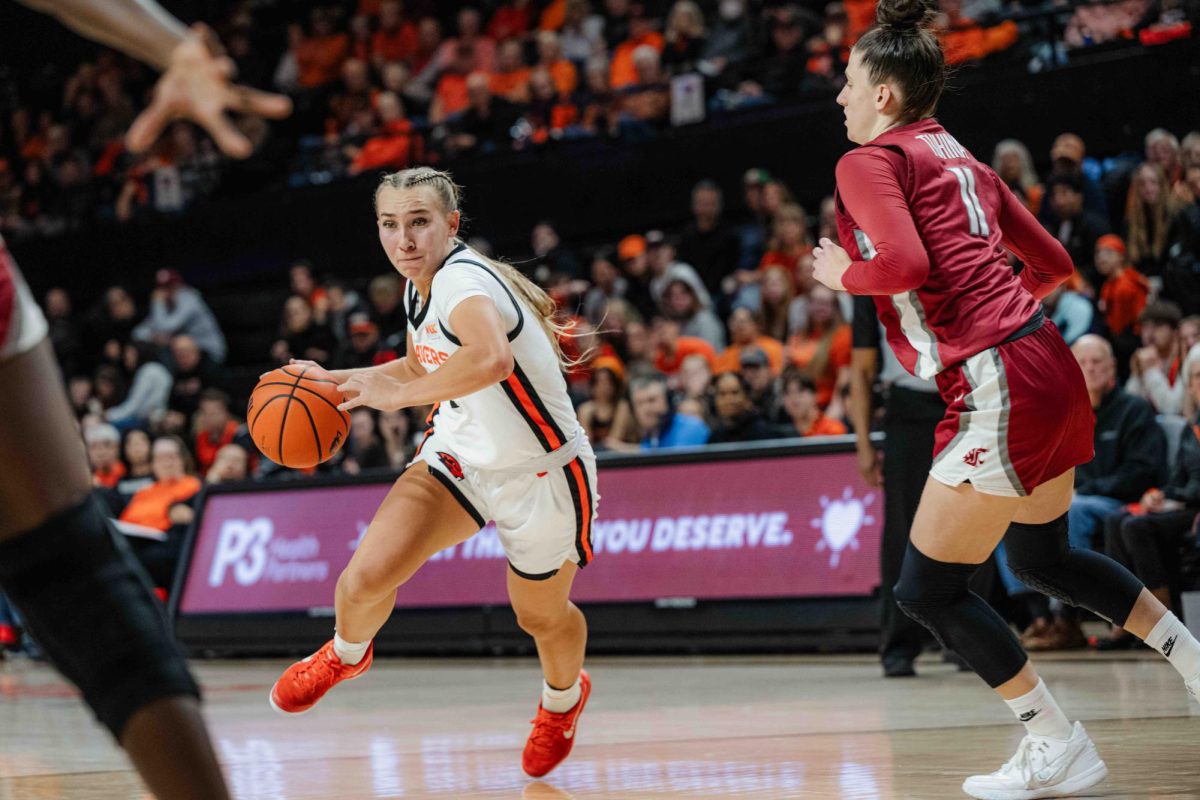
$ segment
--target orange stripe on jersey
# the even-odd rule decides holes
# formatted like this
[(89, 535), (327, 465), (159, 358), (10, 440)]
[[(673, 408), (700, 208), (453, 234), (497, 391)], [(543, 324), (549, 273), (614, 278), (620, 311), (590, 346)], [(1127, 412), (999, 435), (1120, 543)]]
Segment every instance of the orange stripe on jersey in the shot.
[(504, 381), (512, 393), (519, 400), (522, 413), (537, 426), (548, 443), (551, 450), (561, 447), (563, 443), (552, 426), (545, 419), (522, 384), (517, 378), (515, 372)]
[(428, 425), (432, 425), (433, 418), (437, 413), (440, 407), (441, 403), (439, 402), (433, 405), (430, 412), (427, 416), (425, 422)]
[(573, 479), (578, 490), (578, 504), (579, 528), (577, 532), (577, 547), (582, 557), (582, 565), (592, 561), (593, 554), (591, 544), (592, 510), (592, 501), (588, 484), (582, 463), (577, 457), (568, 466), (569, 479)]

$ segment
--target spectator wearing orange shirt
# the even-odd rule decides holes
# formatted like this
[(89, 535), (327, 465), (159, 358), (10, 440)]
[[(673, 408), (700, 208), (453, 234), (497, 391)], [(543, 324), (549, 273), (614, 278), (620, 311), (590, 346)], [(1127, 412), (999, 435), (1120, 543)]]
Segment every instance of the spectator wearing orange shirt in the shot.
[(851, 330), (842, 313), (834, 291), (822, 286), (815, 286), (808, 295), (808, 315), (805, 325), (789, 338), (787, 352), (790, 362), (803, 370), (812, 378), (817, 388), (818, 405), (832, 416), (842, 417), (841, 390), (849, 386), (849, 366), (851, 358)]
[(962, 15), (963, 0), (940, 0), (942, 13), (938, 15), (933, 27), (942, 44), (946, 63), (952, 65), (981, 60), (992, 54), (1009, 48), (1018, 40), (1019, 33), (1016, 23), (1011, 20), (1006, 20), (995, 26), (986, 27)]
[(797, 369), (791, 368), (784, 373), (782, 380), (782, 408), (797, 436), (805, 437), (814, 436), (846, 435), (848, 429), (841, 421), (831, 418), (823, 413), (818, 402), (816, 385), (810, 377)]
[(712, 368), (716, 362), (716, 352), (706, 340), (690, 336), (681, 336), (679, 323), (671, 319), (659, 317), (655, 319), (653, 324), (654, 358), (654, 366), (660, 372), (669, 377), (678, 373), (685, 358), (694, 354), (703, 356)]
[(537, 35), (538, 66), (547, 70), (552, 78), (560, 97), (567, 98), (575, 91), (578, 83), (578, 75), (575, 65), (564, 57), (561, 41), (559, 35), (552, 31), (541, 31)]
[(462, 46), (456, 50), (452, 64), (438, 79), (433, 100), (430, 107), (429, 118), (431, 124), (441, 124), (453, 116), (466, 110), (470, 104), (467, 82), (468, 77), (476, 70), (476, 58), (473, 50), (467, 46)]
[(381, 69), (383, 64), (390, 62), (407, 62), (417, 53), (419, 46), (417, 26), (411, 21), (404, 19), (402, 3), (398, 0), (382, 0), (379, 13), (379, 27), (371, 37), (371, 61), (377, 69)]
[(741, 306), (732, 312), (728, 321), (731, 343), (720, 355), (717, 359), (714, 370), (717, 374), (740, 370), (742, 353), (750, 348), (759, 348), (767, 355), (771, 374), (776, 377), (783, 371), (784, 351), (782, 342), (762, 334), (763, 321), (762, 314)]
[(491, 93), (516, 103), (524, 103), (529, 101), (529, 84), (531, 69), (524, 64), (524, 49), (520, 39), (510, 38), (501, 42), (497, 50), (495, 70), (489, 75), (489, 88)]
[(661, 54), (664, 48), (663, 36), (654, 30), (654, 21), (643, 13), (636, 13), (631, 15), (629, 22), (630, 37), (615, 48), (610, 67), (610, 85), (615, 91), (638, 83), (639, 78), (634, 59), (634, 53), (639, 47), (648, 46)]
[(1107, 234), (1097, 239), (1095, 261), (1097, 269), (1106, 279), (1100, 290), (1100, 308), (1105, 317), (1110, 332), (1114, 339), (1132, 339), (1133, 345), (1123, 353), (1117, 348), (1119, 356), (1131, 354), (1138, 344), (1138, 319), (1147, 302), (1151, 287), (1147, 279), (1127, 262), (1125, 244), (1121, 238), (1113, 234)]
[(120, 434), (116, 428), (109, 424), (98, 424), (87, 430), (84, 436), (89, 463), (93, 472), (93, 485), (113, 490), (126, 473), (126, 466), (119, 460)]
[(326, 10), (318, 8), (313, 10), (311, 18), (311, 34), (303, 38), (296, 48), (295, 56), (299, 72), (298, 81), (301, 88), (307, 89), (327, 85), (337, 79), (342, 62), (348, 55), (350, 42), (347, 34), (336, 31), (330, 13)]
[(201, 481), (193, 474), (191, 458), (182, 440), (174, 436), (163, 436), (155, 440), (152, 449), (152, 466), (155, 482), (135, 493), (119, 517), (121, 521), (142, 526), (166, 533), (168, 538), (161, 541), (136, 537), (130, 537), (131, 548), (157, 587), (170, 587), (173, 581), (176, 567), (182, 548), (184, 533), (194, 518), (194, 512), (190, 504), (202, 488)]
[(376, 111), (379, 122), (378, 130), (358, 149), (353, 148), (349, 151), (353, 156), (348, 172), (355, 174), (374, 169), (400, 169), (409, 165), (419, 158), (422, 150), (422, 139), (414, 132), (412, 124), (405, 116), (403, 104), (394, 92), (382, 92), (376, 98)]
[(200, 395), (198, 409), (195, 419), (197, 431), (194, 450), (200, 475), (205, 477), (215, 461), (218, 453), (225, 445), (232, 443), (240, 444), (248, 452), (254, 451), (253, 444), (245, 425), (234, 418), (230, 409), (231, 402), (229, 396), (219, 389), (206, 389)]
[(755, 280), (761, 280), (762, 272), (767, 268), (773, 266), (781, 266), (789, 270), (795, 283), (800, 284), (799, 266), (801, 259), (812, 252), (813, 247), (809, 234), (807, 213), (802, 207), (794, 203), (784, 203), (775, 214), (772, 223), (772, 235), (768, 242), (768, 247), (759, 265)]
[(434, 61), (439, 67), (444, 68), (453, 61), (460, 48), (465, 47), (471, 51), (477, 68), (490, 73), (494, 67), (496, 46), (494, 41), (482, 32), (482, 17), (478, 9), (470, 7), (459, 10), (457, 17), (457, 36), (442, 42)]

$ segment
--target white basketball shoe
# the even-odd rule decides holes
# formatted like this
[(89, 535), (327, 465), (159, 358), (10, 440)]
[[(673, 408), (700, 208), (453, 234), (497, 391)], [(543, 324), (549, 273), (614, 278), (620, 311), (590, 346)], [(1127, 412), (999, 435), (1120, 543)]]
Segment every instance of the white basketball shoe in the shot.
[(1108, 770), (1080, 722), (1075, 722), (1070, 739), (1064, 741), (1028, 734), (1022, 740), (1014, 756), (993, 774), (972, 776), (965, 781), (962, 788), (969, 795), (980, 800), (1032, 800), (1075, 795), (1097, 784), (1106, 777)]

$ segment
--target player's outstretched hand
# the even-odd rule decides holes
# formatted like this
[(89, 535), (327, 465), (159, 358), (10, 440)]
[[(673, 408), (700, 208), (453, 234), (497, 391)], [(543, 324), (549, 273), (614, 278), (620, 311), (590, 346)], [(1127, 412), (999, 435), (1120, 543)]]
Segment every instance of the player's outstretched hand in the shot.
[(400, 382), (374, 371), (367, 370), (352, 374), (336, 388), (344, 395), (345, 399), (337, 408), (346, 412), (363, 406), (383, 411), (393, 411), (406, 406), (401, 397), (403, 386)]
[(828, 238), (820, 238), (819, 246), (813, 249), (814, 263), (814, 278), (821, 283), (831, 289), (839, 291), (845, 291), (843, 277), (852, 262), (847, 251)]
[(126, 135), (126, 145), (131, 151), (139, 152), (148, 149), (171, 121), (180, 118), (189, 119), (205, 128), (221, 151), (232, 157), (244, 158), (251, 154), (252, 144), (225, 115), (226, 110), (276, 119), (288, 116), (292, 109), (291, 99), (231, 83), (235, 68), (232, 60), (224, 55), (215, 36), (207, 26), (198, 23), (192, 26), (192, 34), (174, 49), (168, 67), (156, 84), (151, 103), (135, 120)]

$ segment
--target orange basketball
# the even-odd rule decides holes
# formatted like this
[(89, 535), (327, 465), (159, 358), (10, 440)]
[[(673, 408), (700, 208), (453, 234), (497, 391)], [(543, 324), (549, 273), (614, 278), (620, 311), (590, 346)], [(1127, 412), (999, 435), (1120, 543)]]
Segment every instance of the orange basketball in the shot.
[(250, 434), (257, 447), (269, 460), (290, 468), (309, 468), (329, 459), (340, 449), (348, 436), (350, 427), (349, 414), (336, 408), (344, 399), (333, 381), (303, 377), (308, 368), (285, 366), (263, 376), (252, 393), (247, 408), (247, 421)]

